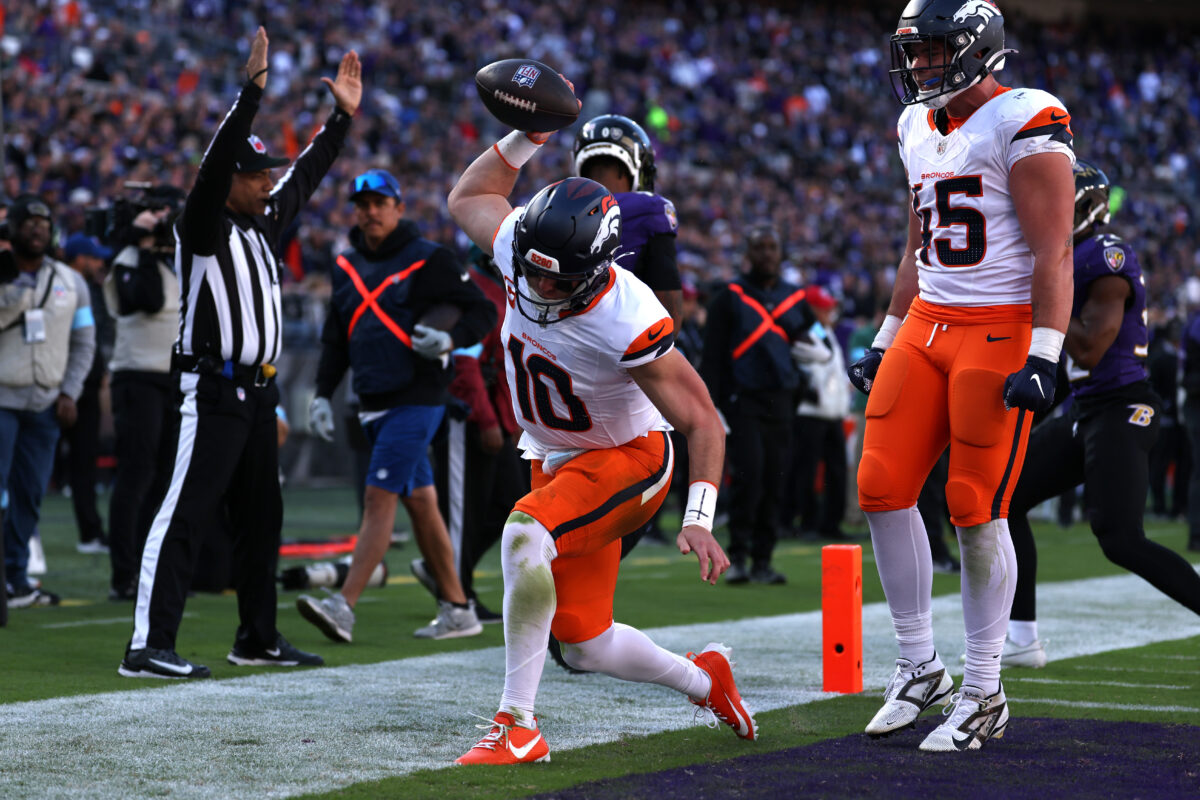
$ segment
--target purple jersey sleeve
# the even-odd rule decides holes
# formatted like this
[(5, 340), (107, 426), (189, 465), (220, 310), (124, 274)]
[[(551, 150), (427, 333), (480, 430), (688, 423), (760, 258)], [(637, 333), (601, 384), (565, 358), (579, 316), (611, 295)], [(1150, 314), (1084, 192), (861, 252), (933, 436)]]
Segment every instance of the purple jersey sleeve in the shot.
[(1083, 242), (1074, 249), (1074, 295), (1072, 316), (1078, 318), (1088, 297), (1090, 284), (1103, 277), (1116, 275), (1128, 280), (1132, 292), (1117, 337), (1092, 370), (1072, 375), (1072, 388), (1077, 395), (1089, 395), (1112, 390), (1147, 378), (1146, 361), (1148, 345), (1148, 333), (1146, 325), (1146, 294), (1141, 268), (1133, 249), (1119, 237), (1102, 233)]
[[(633, 273), (653, 288), (664, 284), (664, 278), (656, 273), (656, 265), (646, 263), (646, 246), (652, 238), (659, 235), (675, 236), (678, 225), (674, 206), (670, 201), (656, 194), (641, 192), (615, 193), (621, 213), (622, 228), (621, 239), (621, 250), (617, 260), (620, 265)], [(672, 262), (668, 269), (676, 271), (674, 285), (678, 286), (677, 267)], [(668, 278), (666, 284), (672, 283)]]

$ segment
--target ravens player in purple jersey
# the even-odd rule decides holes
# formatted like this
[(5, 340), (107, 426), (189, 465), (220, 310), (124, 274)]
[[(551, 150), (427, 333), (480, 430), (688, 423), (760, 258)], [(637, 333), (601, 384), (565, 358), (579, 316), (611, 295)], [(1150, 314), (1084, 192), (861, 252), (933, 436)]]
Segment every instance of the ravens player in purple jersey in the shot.
[[(657, 170), (651, 141), (640, 125), (625, 116), (608, 114), (596, 117), (586, 122), (576, 135), (573, 148), (575, 175), (596, 180), (615, 195), (621, 212), (622, 226), (622, 249), (616, 262), (636, 276), (652, 290), (671, 316), (677, 331), (681, 326), (682, 286), (676, 260), (677, 216), (672, 202), (653, 192)], [(699, 356), (688, 352), (687, 357)]]
[(1200, 577), (1180, 554), (1146, 538), (1142, 525), (1148, 485), (1148, 456), (1158, 434), (1161, 401), (1149, 386), (1145, 363), (1147, 354), (1146, 297), (1142, 270), (1132, 246), (1116, 235), (1095, 231), (1109, 220), (1109, 181), (1101, 170), (1081, 160), (1075, 164), (1076, 200), (1074, 239), (1074, 297), (1072, 314), (1065, 342), (1073, 402), (1065, 414), (1048, 419), (1031, 432), (1023, 470), (1011, 501), (1009, 525), (1018, 563), (1017, 584), (1002, 666), (1042, 667), (1047, 657), (1037, 633), (1035, 608), (1037, 553), (1026, 512), (1036, 504), (1084, 483), (1086, 516), (1107, 559), (1143, 578), (1169, 597), (1200, 615)]

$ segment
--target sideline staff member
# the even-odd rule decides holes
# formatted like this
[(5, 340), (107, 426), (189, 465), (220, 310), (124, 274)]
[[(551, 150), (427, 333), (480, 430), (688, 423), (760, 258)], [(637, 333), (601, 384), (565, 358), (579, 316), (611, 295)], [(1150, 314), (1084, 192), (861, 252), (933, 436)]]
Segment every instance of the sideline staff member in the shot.
[(227, 661), (236, 665), (320, 665), (323, 659), (292, 647), (276, 630), (276, 572), (282, 520), (275, 410), (279, 397), (272, 364), (281, 349), (279, 265), (273, 249), (337, 156), (362, 95), (361, 66), (354, 50), (343, 57), (335, 80), (323, 78), (338, 104), (325, 125), (277, 185), (272, 186), (271, 169), (288, 164), (286, 159), (270, 157), (250, 128), (266, 83), (268, 39), (262, 27), (257, 31), (246, 67), (248, 80), (210, 145), (177, 227), (176, 260), (183, 289), (180, 336), (176, 357), (183, 403), (175, 467), (168, 492), (154, 520), (143, 551), (133, 635), (118, 673), (127, 677), (201, 678), (211, 675), (207, 667), (187, 661), (175, 652), (175, 641), (195, 563), (204, 536), (219, 525), (217, 510), (227, 506), (234, 537), (234, 562), (240, 624)]

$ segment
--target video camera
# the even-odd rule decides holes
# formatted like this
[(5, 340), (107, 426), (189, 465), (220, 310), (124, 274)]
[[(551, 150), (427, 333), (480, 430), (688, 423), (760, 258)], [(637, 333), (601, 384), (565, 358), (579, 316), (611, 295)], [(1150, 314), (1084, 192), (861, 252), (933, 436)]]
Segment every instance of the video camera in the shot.
[(153, 249), (161, 251), (172, 251), (175, 244), (172, 228), (186, 196), (184, 192), (174, 187), (146, 182), (127, 181), (122, 185), (131, 193), (127, 196), (118, 197), (110, 204), (85, 210), (85, 234), (99, 238), (102, 243), (115, 249), (130, 243), (137, 238), (133, 236), (133, 222), (142, 211), (170, 209), (170, 213), (158, 222), (152, 232), (154, 239)]

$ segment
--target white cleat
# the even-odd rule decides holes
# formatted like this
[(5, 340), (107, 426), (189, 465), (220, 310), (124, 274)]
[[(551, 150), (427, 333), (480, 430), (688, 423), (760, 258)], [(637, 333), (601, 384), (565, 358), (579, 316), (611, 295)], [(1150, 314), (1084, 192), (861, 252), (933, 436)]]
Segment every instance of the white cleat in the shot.
[(1048, 660), (1043, 643), (1039, 640), (1035, 640), (1030, 644), (1021, 646), (1014, 643), (1011, 639), (1006, 637), (1001, 663), (1003, 667), (1014, 667), (1041, 668), (1045, 666)]
[(935, 704), (944, 705), (953, 691), (953, 680), (936, 654), (933, 658), (920, 665), (914, 665), (909, 659), (897, 658), (897, 668), (885, 691), (884, 704), (866, 727), (865, 732), (874, 738), (882, 737), (913, 726), (921, 713)]
[(1002, 738), (1009, 720), (1009, 713), (1003, 687), (990, 697), (984, 697), (982, 690), (971, 686), (963, 686), (961, 692), (954, 695), (944, 713), (948, 713), (948, 718), (925, 738), (918, 749), (928, 752), (952, 752), (981, 749), (988, 740)]

